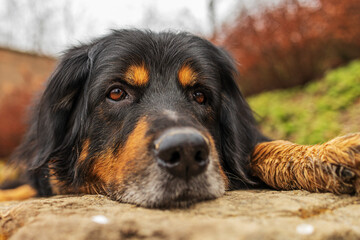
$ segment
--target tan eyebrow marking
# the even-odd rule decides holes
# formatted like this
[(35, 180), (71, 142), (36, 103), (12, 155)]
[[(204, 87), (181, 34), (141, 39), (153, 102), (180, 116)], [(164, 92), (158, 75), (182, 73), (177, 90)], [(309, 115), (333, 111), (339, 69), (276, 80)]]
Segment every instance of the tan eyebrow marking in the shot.
[(133, 84), (137, 86), (144, 86), (148, 83), (149, 79), (149, 73), (144, 64), (140, 64), (142, 65), (131, 65), (127, 70), (125, 74), (125, 80), (126, 80)]
[(180, 83), (183, 87), (190, 86), (194, 84), (197, 77), (197, 73), (187, 64), (184, 64), (180, 69), (178, 72), (178, 78)]

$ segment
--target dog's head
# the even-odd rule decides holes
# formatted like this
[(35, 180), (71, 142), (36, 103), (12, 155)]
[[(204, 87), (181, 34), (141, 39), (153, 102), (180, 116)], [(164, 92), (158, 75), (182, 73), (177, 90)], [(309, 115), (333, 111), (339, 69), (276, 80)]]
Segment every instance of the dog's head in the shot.
[(33, 122), (23, 143), (20, 147), (18, 157), (27, 160), (30, 177), (41, 194), (69, 192), (103, 193), (116, 200), (151, 207), (161, 207), (182, 206), (197, 201), (214, 198), (221, 196), (227, 187), (232, 188), (252, 183), (248, 175), (249, 154), (261, 136), (256, 129), (251, 111), (242, 96), (235, 82), (237, 74), (231, 59), (225, 52), (204, 39), (185, 33), (154, 33), (136, 30), (121, 30), (99, 39), (90, 44), (71, 49), (65, 54), (50, 79), (35, 112)]

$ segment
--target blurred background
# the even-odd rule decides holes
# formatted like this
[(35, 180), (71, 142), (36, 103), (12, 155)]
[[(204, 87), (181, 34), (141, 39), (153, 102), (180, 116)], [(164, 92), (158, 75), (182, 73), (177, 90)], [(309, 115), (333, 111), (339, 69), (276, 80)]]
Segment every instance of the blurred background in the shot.
[(286, 139), (303, 144), (312, 144), (322, 142), (338, 135), (360, 130), (360, 0), (186, 0), (179, 1), (159, 0), (0, 0), (0, 159), (6, 159), (19, 142), (26, 128), (27, 114), (31, 101), (41, 90), (44, 83), (54, 68), (57, 59), (66, 48), (110, 32), (110, 29), (123, 28), (149, 28), (156, 31), (167, 30), (185, 30), (206, 38), (218, 45), (224, 46), (236, 59), (241, 77), (238, 84), (255, 112), (261, 129), (269, 136), (275, 139)]

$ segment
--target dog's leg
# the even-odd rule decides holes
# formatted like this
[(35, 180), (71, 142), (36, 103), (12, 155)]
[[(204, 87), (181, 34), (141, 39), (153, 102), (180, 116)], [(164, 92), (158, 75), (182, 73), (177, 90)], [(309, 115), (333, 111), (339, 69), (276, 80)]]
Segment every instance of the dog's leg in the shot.
[(6, 201), (23, 200), (36, 196), (37, 194), (36, 190), (29, 185), (26, 184), (13, 189), (1, 190), (0, 191), (0, 201)]
[(254, 174), (270, 186), (276, 189), (282, 189), (286, 190), (297, 189), (304, 189), (313, 192), (331, 192), (339, 194), (344, 193), (360, 193), (360, 133), (356, 133), (336, 138), (321, 145), (315, 145), (311, 146), (299, 145), (285, 141), (275, 141), (258, 144), (255, 148), (252, 157), (251, 164), (251, 168)]

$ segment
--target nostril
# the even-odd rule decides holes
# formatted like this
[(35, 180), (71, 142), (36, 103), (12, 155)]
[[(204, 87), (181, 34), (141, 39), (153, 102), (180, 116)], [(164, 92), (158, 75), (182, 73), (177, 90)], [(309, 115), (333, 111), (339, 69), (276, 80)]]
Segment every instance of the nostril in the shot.
[(207, 155), (204, 151), (198, 150), (200, 151), (197, 151), (194, 158), (196, 162), (200, 164), (201, 163), (202, 163), (207, 160)]
[(180, 160), (180, 153), (178, 151), (174, 151), (171, 155), (168, 162), (171, 164), (175, 164), (179, 162)]
[(158, 159), (162, 165), (169, 167), (171, 167), (177, 165), (181, 160), (181, 153), (178, 149), (170, 148), (168, 149), (161, 149), (157, 154)]

